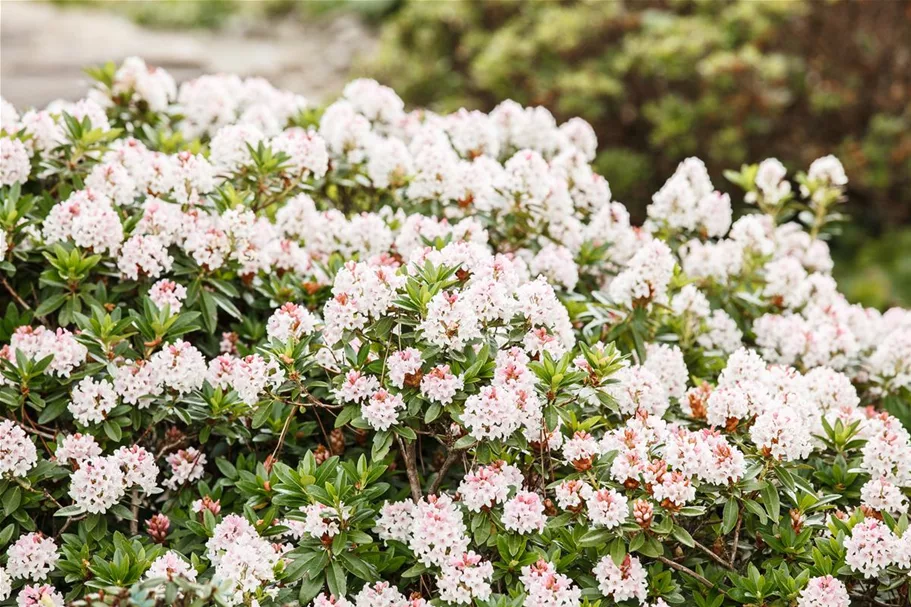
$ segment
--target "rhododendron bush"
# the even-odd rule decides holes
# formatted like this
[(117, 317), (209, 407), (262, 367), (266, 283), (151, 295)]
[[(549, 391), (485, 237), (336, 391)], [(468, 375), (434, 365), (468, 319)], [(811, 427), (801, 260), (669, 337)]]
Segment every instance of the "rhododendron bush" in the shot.
[(897, 309), (882, 313), (850, 304), (836, 288), (826, 241), (835, 229), (848, 178), (836, 157), (824, 157), (793, 177), (773, 158), (725, 175), (744, 190), (745, 211), (738, 219), (697, 158), (686, 159), (652, 199), (645, 225), (634, 227), (606, 181), (588, 167), (598, 146), (591, 127), (576, 118), (558, 126), (548, 111), (504, 101), (492, 113), (407, 111), (394, 91), (367, 80), (352, 81), (338, 101), (319, 108), (262, 80), (215, 74), (182, 83), (136, 59), (90, 71), (97, 83), (85, 99), (27, 111), (2, 103), (0, 194), (0, 342), (0, 504), (0, 600), (15, 605), (283, 605), (355, 607), (643, 605), (848, 607), (907, 605), (911, 564), (908, 500), (911, 489), (911, 438), (906, 428), (911, 377), (911, 313)]

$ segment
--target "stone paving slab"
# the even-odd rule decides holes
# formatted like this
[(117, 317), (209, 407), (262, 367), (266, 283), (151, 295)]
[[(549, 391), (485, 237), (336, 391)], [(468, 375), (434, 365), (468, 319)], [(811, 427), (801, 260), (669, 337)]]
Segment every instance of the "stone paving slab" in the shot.
[(167, 68), (179, 82), (204, 73), (230, 72), (245, 76), (263, 76), (274, 84), (318, 101), (338, 93), (348, 79), (348, 72), (356, 58), (375, 50), (376, 34), (353, 15), (336, 13), (315, 17), (309, 21), (291, 19), (267, 24), (238, 23), (218, 31), (198, 30), (168, 31), (143, 27), (118, 14), (85, 7), (64, 7), (27, 0), (0, 0), (0, 94), (18, 108), (44, 105), (57, 98), (76, 99), (83, 95), (89, 82), (81, 69), (111, 60), (117, 62), (131, 55), (141, 56), (150, 64)]

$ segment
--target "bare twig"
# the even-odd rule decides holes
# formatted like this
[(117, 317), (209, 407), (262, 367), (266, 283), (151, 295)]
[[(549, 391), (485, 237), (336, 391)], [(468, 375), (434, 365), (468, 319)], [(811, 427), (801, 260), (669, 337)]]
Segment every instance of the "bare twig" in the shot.
[(896, 605), (894, 605), (880, 601), (874, 597), (862, 597), (868, 602), (876, 607), (899, 607)]
[(53, 497), (47, 489), (43, 489), (43, 493), (44, 497), (54, 503), (58, 508), (62, 508), (62, 506), (57, 499)]
[(9, 283), (5, 277), (0, 276), (0, 284), (2, 284), (9, 293), (16, 301), (20, 305), (26, 310), (32, 311), (31, 306), (27, 303)]
[(294, 404), (284, 424), (277, 443), (270, 457), (270, 461), (274, 463), (282, 447), (291, 422), (295, 416), (297, 411), (298, 405)]
[(736, 562), (739, 545), (739, 540), (742, 522), (743, 521), (741, 513), (739, 514), (737, 523), (735, 529), (733, 544), (730, 559), (730, 568), (733, 569), (736, 567)]
[(328, 448), (331, 443), (329, 433), (327, 432), (317, 409), (313, 409), (313, 413), (321, 432), (323, 436), (325, 446)]
[(63, 525), (59, 531), (55, 535), (55, 539), (60, 537), (68, 528), (73, 522), (77, 522), (85, 519), (86, 515), (75, 517), (67, 517)]
[[(9, 293), (16, 301), (20, 305), (26, 310), (30, 311), (33, 309), (20, 295), (12, 286), (4, 276), (0, 276), (0, 282)], [(47, 320), (45, 316), (41, 315), (35, 315), (35, 317), (43, 323), (47, 325)]]
[(406, 471), (411, 491), (412, 497), (415, 502), (419, 502), (422, 498), (422, 492), (420, 480), (416, 466), (415, 449), (415, 443), (403, 441), (400, 436), (396, 436), (406, 467)]
[(63, 507), (58, 500), (52, 496), (48, 490), (43, 488), (39, 490), (33, 487), (26, 481), (21, 478), (17, 477), (14, 479), (21, 489), (36, 494), (42, 495), (47, 500), (51, 501), (58, 509)]
[(303, 390), (309, 404), (315, 407), (326, 409), (342, 409), (345, 405), (343, 404), (333, 404), (325, 403), (314, 397), (309, 391)]
[(156, 461), (162, 457), (166, 452), (174, 448), (179, 446), (183, 443), (183, 439), (170, 442), (166, 442), (158, 451), (155, 456)]
[[(42, 439), (42, 442), (47, 450), (50, 451), (47, 444), (46, 444), (43, 439), (56, 440), (56, 434), (52, 433), (49, 429), (44, 429), (32, 419), (27, 410), (26, 404), (24, 401), (20, 410), (23, 421), (22, 427), (31, 432)], [(27, 427), (25, 424), (27, 422)]]
[(687, 567), (671, 560), (663, 556), (659, 556), (657, 560), (678, 571), (686, 574), (709, 588), (714, 588), (715, 586), (711, 581)]
[(450, 468), (461, 455), (461, 450), (459, 450), (448, 447), (448, 452), (444, 461), (441, 466), (437, 476), (434, 480), (429, 490), (429, 494), (436, 494), (445, 476)]
[(48, 432), (42, 430), (32, 425), (19, 424), (23, 429), (43, 439), (56, 440), (56, 436)]
[(140, 502), (138, 488), (134, 487), (131, 494), (131, 509), (132, 519), (130, 522), (130, 531), (131, 535), (135, 535), (138, 533), (139, 521), (139, 512)]
[(710, 549), (699, 542), (695, 540), (693, 540), (696, 547), (710, 557), (719, 564), (726, 569), (733, 570), (729, 564), (721, 557), (715, 553)]
[(267, 197), (262, 201), (254, 204), (252, 208), (253, 212), (258, 212), (287, 197), (294, 189), (298, 187), (303, 179), (306, 170), (302, 170), (294, 179), (289, 180), (285, 188), (279, 192)]

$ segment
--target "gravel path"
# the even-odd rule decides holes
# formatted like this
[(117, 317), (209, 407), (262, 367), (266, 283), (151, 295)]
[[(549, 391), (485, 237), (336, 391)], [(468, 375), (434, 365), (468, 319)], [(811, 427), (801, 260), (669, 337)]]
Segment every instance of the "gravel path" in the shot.
[(238, 24), (217, 32), (200, 30), (172, 31), (150, 29), (137, 25), (120, 15), (89, 8), (66, 8), (25, 0), (0, 0), (0, 94), (17, 107), (41, 106), (57, 98), (75, 99), (83, 95), (88, 83), (81, 69), (111, 60), (117, 62), (130, 55), (142, 56), (149, 64), (165, 67), (180, 81), (205, 73), (225, 72), (266, 77), (276, 85), (319, 101), (337, 93), (348, 79), (348, 72), (355, 58), (374, 51), (376, 36), (354, 16), (336, 13), (304, 22), (291, 20), (263, 25)]

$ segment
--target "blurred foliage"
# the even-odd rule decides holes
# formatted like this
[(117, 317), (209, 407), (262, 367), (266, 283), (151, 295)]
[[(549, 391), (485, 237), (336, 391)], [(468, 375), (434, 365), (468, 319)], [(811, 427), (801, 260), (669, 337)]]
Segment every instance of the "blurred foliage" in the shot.
[(51, 0), (53, 4), (75, 6), (93, 6), (121, 13), (140, 24), (155, 28), (219, 28), (233, 23), (244, 24), (269, 19), (306, 18), (337, 9), (356, 12), (367, 20), (378, 20), (389, 14), (399, 4), (399, 0), (359, 0), (355, 2), (348, 0)]
[(273, 4), (275, 0), (263, 0), (262, 2), (240, 3), (233, 0), (50, 0), (55, 4), (65, 6), (93, 6), (124, 14), (138, 23), (146, 26), (162, 28), (212, 28), (221, 26), (245, 4), (265, 15), (269, 11), (268, 7)]
[(842, 279), (853, 298), (878, 306), (910, 301), (911, 232), (889, 233), (881, 243), (870, 242), (870, 236), (911, 222), (911, 2), (705, 0), (520, 2), (484, 0), (469, 2), (407, 1), (383, 24), (381, 51), (364, 66), (364, 72), (395, 88), (409, 104), (447, 111), (463, 106), (489, 110), (503, 97), (550, 108), (560, 120), (579, 114), (595, 126), (601, 149), (595, 168), (609, 179), (615, 196), (641, 217), (646, 203), (681, 159), (694, 154), (704, 159), (721, 188), (720, 167), (776, 156), (791, 170), (803, 169), (815, 158), (831, 152), (840, 156), (850, 176), (851, 217), (863, 232), (836, 244), (836, 255), (853, 257), (852, 245), (861, 246), (857, 259)]
[(846, 233), (837, 254), (835, 276), (841, 288), (851, 300), (883, 309), (895, 305), (908, 305), (911, 300), (911, 227), (889, 231), (875, 238), (856, 230)]

